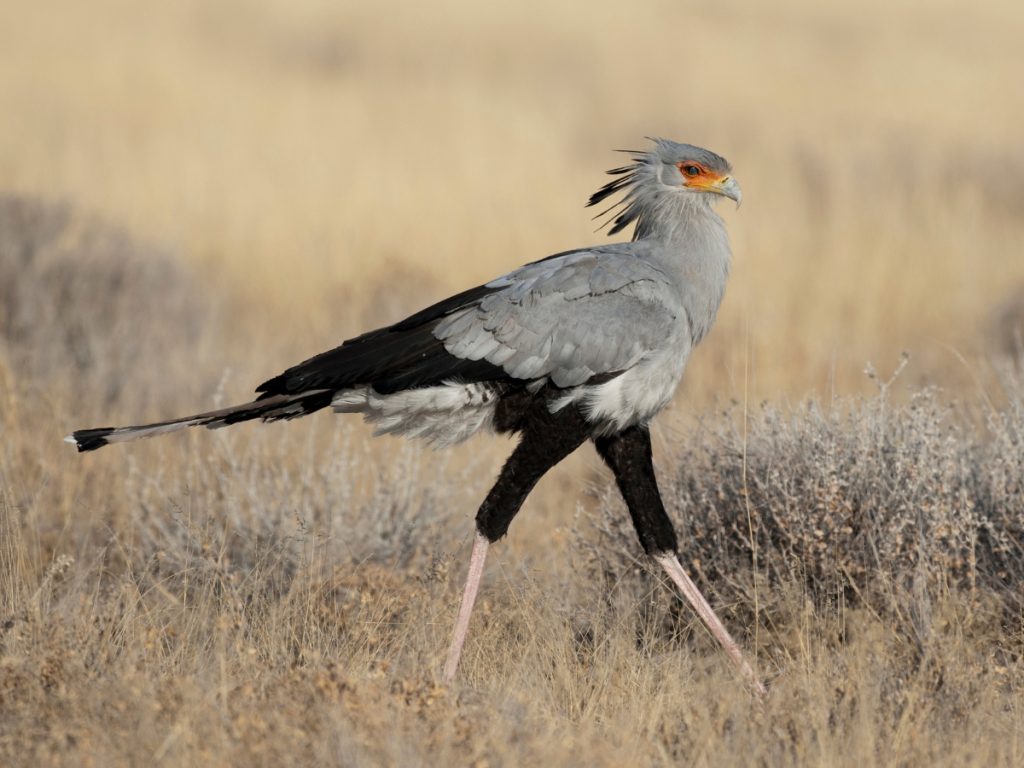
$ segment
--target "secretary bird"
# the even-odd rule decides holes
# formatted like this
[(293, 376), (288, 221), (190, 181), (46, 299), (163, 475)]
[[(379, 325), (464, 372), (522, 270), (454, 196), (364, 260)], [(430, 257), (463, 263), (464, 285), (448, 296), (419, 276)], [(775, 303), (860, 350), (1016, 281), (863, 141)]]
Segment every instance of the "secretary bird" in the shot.
[(81, 451), (194, 426), (217, 428), (258, 418), (266, 422), (299, 417), (330, 406), (337, 412), (360, 413), (381, 432), (422, 438), (439, 447), (459, 443), (480, 430), (519, 434), (520, 440), (476, 514), (476, 533), (464, 592), (443, 674), (451, 682), (458, 666), (489, 545), (504, 536), (528, 494), (545, 473), (589, 439), (614, 474), (644, 550), (666, 571), (734, 662), (760, 692), (765, 691), (741, 651), (677, 559), (677, 538), (660, 496), (653, 467), (649, 421), (671, 401), (692, 348), (709, 332), (722, 298), (731, 260), (727, 232), (712, 204), (721, 195), (740, 203), (741, 191), (725, 158), (699, 147), (658, 138), (648, 150), (630, 152), (632, 162), (608, 172), (615, 177), (589, 198), (588, 207), (622, 191), (624, 196), (607, 210), (610, 235), (636, 223), (632, 241), (566, 251), (528, 264), (483, 285), (456, 294), (393, 325), (359, 335), (260, 384), (254, 402), (145, 426), (78, 430), (66, 439)]

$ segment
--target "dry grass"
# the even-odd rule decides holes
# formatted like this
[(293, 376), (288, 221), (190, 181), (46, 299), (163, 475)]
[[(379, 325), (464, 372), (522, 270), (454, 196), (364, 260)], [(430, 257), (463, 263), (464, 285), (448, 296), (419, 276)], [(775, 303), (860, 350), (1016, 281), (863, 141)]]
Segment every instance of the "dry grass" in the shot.
[[(0, 404), (0, 761), (4, 764), (641, 764), (1014, 765), (1022, 763), (1022, 407), (1020, 374), (1009, 363), (1024, 338), (1024, 169), (1018, 147), (1024, 111), (1013, 75), (1024, 67), (1020, 3), (866, 2), (855, 6), (815, 3), (474, 4), (459, 0), (378, 10), (319, 0), (143, 5), (101, 0), (0, 6)], [(339, 419), (203, 433), (76, 456), (58, 438), (72, 426), (142, 420), (243, 397), (251, 384), (347, 335), (533, 258), (600, 238), (580, 206), (621, 147), (650, 132), (708, 145), (731, 158), (746, 193), (742, 211), (725, 211), (736, 248), (734, 275), (715, 331), (692, 361), (677, 407), (656, 424), (659, 470), (690, 564), (755, 655), (772, 691), (757, 705), (679, 601), (642, 563), (618, 500), (589, 448), (544, 481), (493, 558), (459, 681), (448, 689), (437, 682), (470, 541), (471, 517), (508, 443), (484, 438), (445, 455), (368, 437), (363, 426)], [(906, 349), (911, 363), (885, 390), (862, 374), (867, 360), (891, 371)]]

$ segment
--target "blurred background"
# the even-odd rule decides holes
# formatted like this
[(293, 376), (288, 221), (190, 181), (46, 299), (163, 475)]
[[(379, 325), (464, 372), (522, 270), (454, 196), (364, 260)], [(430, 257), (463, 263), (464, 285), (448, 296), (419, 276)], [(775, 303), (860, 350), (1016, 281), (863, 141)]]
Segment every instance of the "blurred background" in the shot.
[[(350, 3), (343, 0), (0, 0), (0, 764), (280, 765), (284, 764), (605, 765), (678, 763), (872, 765), (1017, 765), (1021, 751), (1020, 585), (1024, 410), (1019, 366), (1024, 328), (1024, 4), (1017, 0), (772, 0)], [(476, 508), (509, 450), (508, 438), (480, 438), (445, 453), (370, 434), (358, 420), (324, 414), (294, 423), (194, 432), (80, 456), (60, 439), (73, 428), (140, 423), (247, 400), (258, 382), (346, 338), (556, 251), (607, 241), (583, 203), (648, 135), (704, 145), (730, 159), (744, 191), (744, 206), (720, 205), (734, 245), (733, 271), (716, 326), (693, 356), (674, 406), (652, 426), (659, 477), (695, 577), (774, 682), (767, 708), (755, 706), (688, 611), (647, 570), (617, 493), (594, 451), (586, 447), (544, 479), (492, 556), (459, 681), (450, 690), (436, 681), (461, 588)]]
[[(245, 396), (253, 383), (374, 323), (390, 322), (428, 302), (550, 253), (606, 239), (582, 204), (620, 159), (612, 149), (644, 147), (644, 136), (663, 136), (708, 147), (730, 158), (745, 193), (741, 210), (722, 205), (735, 247), (734, 271), (717, 326), (693, 360), (680, 394), (684, 410), (738, 398), (778, 400), (866, 392), (865, 364), (892, 371), (904, 349), (912, 355), (906, 379), (974, 390), (992, 357), (1012, 353), (1024, 308), (1023, 7), (1012, 0), (984, 0), (965, 7), (945, 0), (870, 0), (856, 4), (793, 0), (778, 2), (478, 3), (461, 0), (383, 5), (316, 0), (143, 3), (111, 0), (44, 2), (0, 4), (0, 194), (5, 196), (7, 231), (23, 261), (5, 268), (0, 330), (15, 361), (14, 314), (59, 325), (61, 354), (110, 358), (112, 323), (95, 315), (132, 286), (132, 306), (102, 310), (130, 317), (116, 346), (187, 367), (149, 372), (169, 387), (144, 413), (110, 412), (109, 402), (81, 399), (74, 412), (121, 421), (162, 414), (224, 386), (229, 400)], [(29, 298), (29, 250), (39, 265), (42, 293)], [(30, 357), (54, 353), (55, 344), (33, 335)], [(116, 232), (121, 256), (110, 256), (109, 232)]]

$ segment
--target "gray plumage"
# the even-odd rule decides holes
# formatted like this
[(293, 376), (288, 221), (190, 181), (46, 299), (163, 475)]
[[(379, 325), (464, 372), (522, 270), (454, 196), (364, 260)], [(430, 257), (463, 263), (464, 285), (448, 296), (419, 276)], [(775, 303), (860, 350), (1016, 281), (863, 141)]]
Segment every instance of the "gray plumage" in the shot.
[(261, 397), (252, 403), (152, 425), (80, 431), (68, 438), (82, 450), (193, 426), (218, 427), (254, 418), (270, 421), (301, 416), (329, 405), (339, 412), (360, 412), (382, 432), (423, 438), (437, 445), (449, 445), (493, 426), (496, 405), (510, 390), (522, 389), (546, 399), (553, 413), (575, 402), (592, 422), (595, 436), (646, 423), (671, 400), (691, 350), (709, 330), (719, 307), (729, 269), (730, 253), (725, 227), (711, 204), (720, 195), (741, 200), (727, 160), (707, 150), (662, 139), (649, 150), (632, 153), (632, 163), (608, 172), (616, 177), (590, 198), (591, 206), (621, 192), (623, 197), (607, 211), (611, 234), (635, 222), (633, 241), (571, 251), (526, 265), (480, 287), (455, 296), (396, 325), (366, 334), (294, 367), (260, 386)]
[[(711, 205), (717, 194), (740, 200), (739, 190), (726, 160), (704, 149), (659, 139), (650, 152), (636, 153), (633, 164), (609, 172), (620, 177), (591, 197), (591, 206), (624, 189), (611, 229), (615, 232), (636, 221), (633, 242), (593, 247), (560, 254), (522, 267), (485, 285), (495, 291), (443, 318), (432, 331), (451, 355), (468, 360), (486, 360), (538, 392), (548, 382), (557, 390), (549, 399), (552, 411), (579, 402), (599, 435), (646, 422), (670, 402), (692, 349), (710, 330), (722, 298), (730, 264), (729, 244), (723, 222)], [(493, 405), (482, 404), (465, 385), (453, 380), (445, 393), (415, 392), (375, 398), (370, 388), (342, 395), (335, 403), (337, 410), (359, 411), (378, 424), (379, 431), (423, 437), (440, 446), (458, 442), (491, 423)], [(690, 163), (702, 168), (701, 187), (686, 187), (683, 168)], [(465, 407), (451, 407), (459, 390), (465, 390)], [(438, 409), (446, 405), (445, 418), (438, 418)]]

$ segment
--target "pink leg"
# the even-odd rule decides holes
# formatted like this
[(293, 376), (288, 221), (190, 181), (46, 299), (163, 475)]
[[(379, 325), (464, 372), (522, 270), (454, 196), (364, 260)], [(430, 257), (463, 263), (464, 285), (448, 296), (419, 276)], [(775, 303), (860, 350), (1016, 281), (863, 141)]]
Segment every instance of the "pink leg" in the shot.
[(741, 671), (752, 683), (759, 695), (765, 695), (765, 689), (744, 657), (738, 645), (733, 639), (697, 587), (684, 570), (674, 554), (667, 553), (654, 556), (656, 560), (687, 599), (711, 632)]
[(477, 532), (473, 548), (463, 596), (452, 640), (444, 670), (444, 681), (449, 684), (454, 678), (466, 637), (471, 614), (481, 579), (489, 543), (488, 539), (482, 534)]

